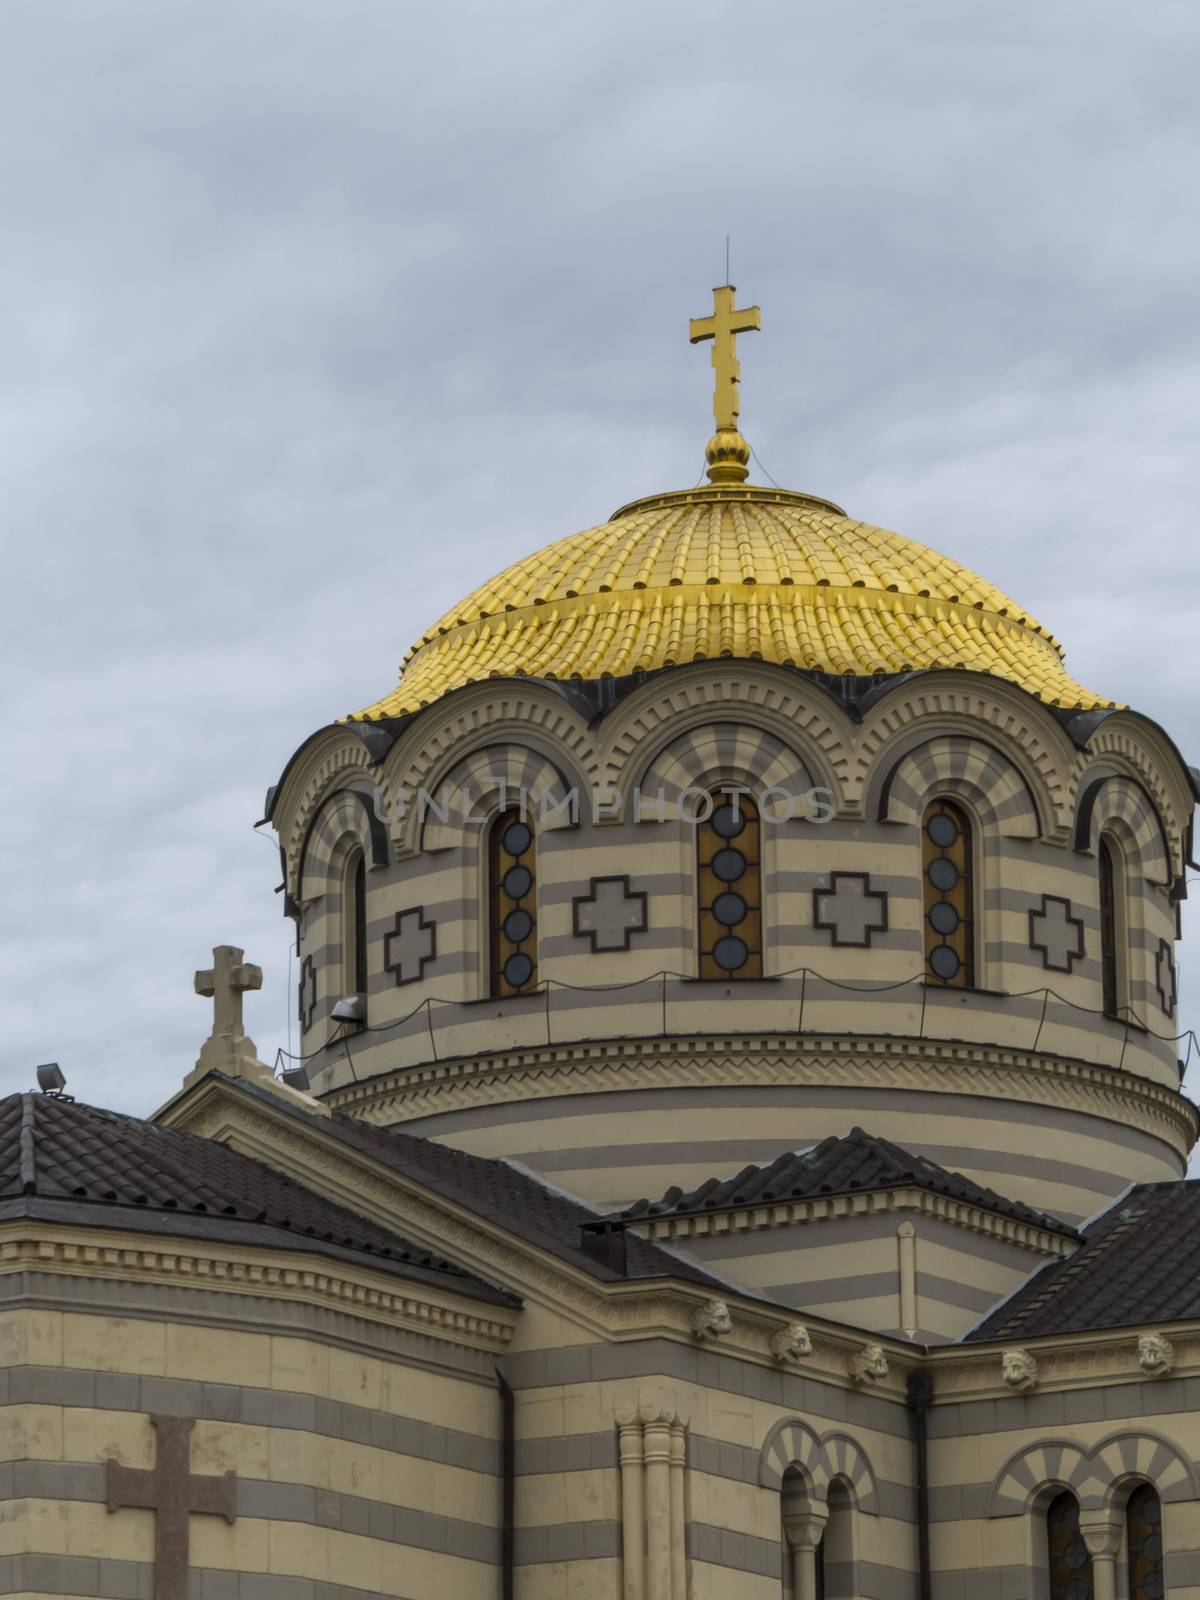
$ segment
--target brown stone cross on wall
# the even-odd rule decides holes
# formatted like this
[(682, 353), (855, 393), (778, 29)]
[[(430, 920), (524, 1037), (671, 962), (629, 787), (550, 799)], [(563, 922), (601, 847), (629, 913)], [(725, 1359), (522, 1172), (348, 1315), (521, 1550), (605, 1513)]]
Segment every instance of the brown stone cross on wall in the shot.
[(110, 1459), (107, 1468), (107, 1508), (110, 1513), (125, 1508), (151, 1509), (156, 1513), (154, 1600), (187, 1600), (189, 1561), (189, 1518), (192, 1513), (222, 1515), (230, 1525), (236, 1520), (236, 1472), (229, 1471), (219, 1477), (190, 1474), (190, 1438), (195, 1425), (194, 1419), (152, 1416), (157, 1436), (156, 1459), (153, 1470), (132, 1469)]

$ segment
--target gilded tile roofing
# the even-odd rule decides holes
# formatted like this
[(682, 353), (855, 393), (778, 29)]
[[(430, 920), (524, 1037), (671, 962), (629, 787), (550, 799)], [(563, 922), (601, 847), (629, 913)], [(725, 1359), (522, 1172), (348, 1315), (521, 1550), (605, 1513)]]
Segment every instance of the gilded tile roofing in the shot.
[(898, 534), (850, 519), (832, 503), (807, 495), (746, 485), (710, 485), (638, 501), (617, 512), (609, 523), (560, 539), (479, 586), (422, 636), (407, 654), (396, 690), (349, 720), (369, 720), (411, 713), (464, 685), (492, 678), (600, 679), (713, 658), (759, 659), (823, 673), (872, 676), (948, 666), (986, 673), (1014, 682), (1047, 704), (1086, 710), (1114, 706), (1069, 678), (1058, 643), (1017, 604), (960, 564)]

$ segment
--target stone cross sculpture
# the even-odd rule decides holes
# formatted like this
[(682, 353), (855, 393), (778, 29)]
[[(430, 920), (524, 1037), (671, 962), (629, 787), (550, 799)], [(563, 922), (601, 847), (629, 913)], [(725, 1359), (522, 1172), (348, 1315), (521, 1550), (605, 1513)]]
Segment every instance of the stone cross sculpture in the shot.
[(245, 1033), (243, 1021), (243, 994), (262, 988), (262, 968), (244, 961), (244, 950), (230, 946), (214, 947), (212, 967), (195, 972), (195, 992), (214, 1001), (213, 1031), (203, 1044), (196, 1064), (183, 1080), (185, 1091), (215, 1070), (231, 1078), (247, 1080), (313, 1115), (329, 1116), (329, 1109), (311, 1096), (277, 1079), (269, 1067), (258, 1059), (255, 1044)]
[(110, 1513), (126, 1508), (150, 1509), (155, 1513), (154, 1600), (187, 1600), (189, 1561), (189, 1518), (191, 1514), (222, 1515), (230, 1525), (236, 1520), (236, 1472), (228, 1471), (219, 1477), (193, 1475), (190, 1470), (190, 1438), (195, 1425), (193, 1418), (151, 1416), (157, 1437), (155, 1468), (149, 1470), (129, 1468), (110, 1458), (107, 1464), (107, 1509)]
[(212, 998), (214, 1003), (213, 1032), (202, 1048), (196, 1067), (205, 1071), (216, 1068), (232, 1076), (257, 1076), (260, 1068), (255, 1047), (244, 1031), (242, 997), (245, 992), (260, 989), (262, 985), (262, 969), (244, 961), (244, 952), (235, 946), (214, 947), (212, 968), (195, 972), (195, 989), (198, 994)]

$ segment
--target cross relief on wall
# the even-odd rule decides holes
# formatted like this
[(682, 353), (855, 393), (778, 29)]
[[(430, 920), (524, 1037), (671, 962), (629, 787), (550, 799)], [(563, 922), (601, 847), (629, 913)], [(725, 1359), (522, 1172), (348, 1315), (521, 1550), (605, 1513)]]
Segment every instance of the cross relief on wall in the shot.
[(1049, 970), (1070, 973), (1076, 961), (1085, 956), (1084, 920), (1071, 914), (1071, 901), (1063, 897), (1042, 894), (1040, 909), (1029, 908), (1029, 944), (1031, 949), (1041, 954), (1043, 967)]
[(870, 948), (873, 933), (888, 931), (888, 897), (885, 891), (870, 889), (870, 873), (842, 872), (831, 872), (829, 888), (818, 888), (813, 891), (813, 927), (831, 932), (833, 946)]
[(1166, 1015), (1173, 1017), (1177, 1001), (1177, 977), (1172, 947), (1166, 940), (1160, 940), (1156, 954), (1156, 987), (1161, 1007)]
[(394, 930), (384, 936), (384, 970), (394, 973), (397, 987), (417, 981), (423, 976), (425, 967), (436, 959), (436, 922), (425, 920), (423, 906), (396, 913)]
[(629, 875), (591, 878), (588, 895), (573, 898), (573, 930), (576, 937), (590, 938), (592, 952), (629, 950), (632, 936), (647, 929), (647, 893), (640, 891), (631, 891)]
[(306, 955), (301, 966), (298, 994), (298, 1005), (301, 1028), (305, 1031), (310, 1029), (314, 1019), (317, 1003), (317, 987), (315, 963), (311, 955)]
[(236, 1521), (237, 1474), (229, 1470), (221, 1476), (191, 1474), (190, 1465), (190, 1442), (195, 1419), (152, 1415), (151, 1419), (157, 1437), (155, 1466), (150, 1470), (129, 1468), (110, 1458), (107, 1464), (107, 1509), (110, 1514), (126, 1508), (147, 1509), (155, 1512), (154, 1600), (187, 1600), (191, 1514), (220, 1515), (231, 1525)]

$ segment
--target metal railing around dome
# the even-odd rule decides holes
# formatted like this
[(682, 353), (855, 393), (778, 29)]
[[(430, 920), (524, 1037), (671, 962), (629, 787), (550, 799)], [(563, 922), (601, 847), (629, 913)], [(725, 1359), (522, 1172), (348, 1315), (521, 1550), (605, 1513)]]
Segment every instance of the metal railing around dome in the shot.
[[(620, 984), (580, 985), (549, 977), (526, 994), (503, 999), (467, 1000), (428, 996), (404, 1015), (379, 1023), (348, 1027), (317, 1050), (304, 1054), (278, 1048), (274, 1066), (315, 1064), (318, 1074), (346, 1060), (352, 1082), (362, 1081), (355, 1058), (387, 1042), (395, 1047), (386, 1067), (373, 1066), (364, 1076), (440, 1065), (449, 1060), (565, 1044), (690, 1036), (713, 1033), (778, 1037), (872, 1035), (1056, 1054), (1118, 1070), (1148, 1057), (1162, 1067), (1162, 1045), (1173, 1045), (1180, 1082), (1191, 1061), (1197, 1034), (1190, 1028), (1174, 1034), (1157, 1031), (1130, 1006), (1116, 1016), (1074, 1001), (1048, 986), (1019, 991), (966, 990), (929, 984), (921, 973), (894, 982), (849, 982), (803, 967), (756, 980), (703, 980), (668, 969)], [(719, 998), (722, 1014), (719, 1025), (711, 1026), (698, 1015), (698, 1003)], [(845, 1026), (846, 995), (857, 995), (863, 1025), (851, 1030)], [(838, 1020), (821, 1015), (831, 1002), (838, 1006)], [(604, 1012), (611, 1013), (612, 1027), (604, 1026)], [(579, 1012), (589, 1011), (585, 1029)]]

